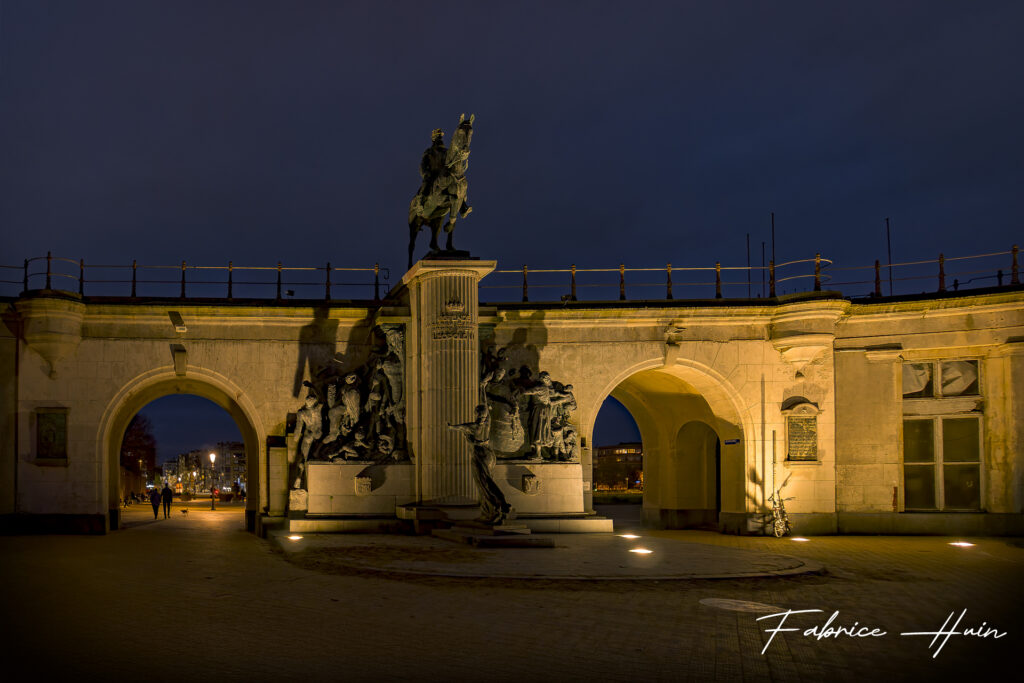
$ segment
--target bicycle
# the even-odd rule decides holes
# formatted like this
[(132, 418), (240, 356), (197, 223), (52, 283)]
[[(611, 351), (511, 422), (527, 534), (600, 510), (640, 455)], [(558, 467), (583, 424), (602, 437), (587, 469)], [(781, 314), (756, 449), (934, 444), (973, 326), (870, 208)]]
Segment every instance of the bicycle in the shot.
[(793, 499), (792, 497), (786, 498), (781, 497), (781, 491), (777, 491), (768, 498), (772, 503), (772, 509), (771, 513), (772, 521), (772, 532), (775, 537), (780, 538), (787, 535), (791, 532), (791, 526), (785, 508), (784, 501)]

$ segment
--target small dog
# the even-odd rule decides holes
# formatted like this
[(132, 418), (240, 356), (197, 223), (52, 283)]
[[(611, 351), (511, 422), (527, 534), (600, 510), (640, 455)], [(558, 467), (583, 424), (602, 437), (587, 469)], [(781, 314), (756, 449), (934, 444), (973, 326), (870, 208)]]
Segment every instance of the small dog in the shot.
[(189, 509), (185, 508), (181, 510), (182, 515), (187, 517), (189, 513)]

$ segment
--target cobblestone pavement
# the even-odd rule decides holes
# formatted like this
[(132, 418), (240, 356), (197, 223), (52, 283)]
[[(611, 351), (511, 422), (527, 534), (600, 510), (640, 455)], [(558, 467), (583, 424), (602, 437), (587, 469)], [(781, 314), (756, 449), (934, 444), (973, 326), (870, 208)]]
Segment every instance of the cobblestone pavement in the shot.
[[(947, 544), (956, 539), (933, 537), (815, 537), (804, 543), (783, 539), (724, 536), (708, 532), (640, 531), (646, 543), (699, 545), (704, 557), (719, 549), (799, 558), (823, 564), (824, 574), (715, 580), (531, 580), (429, 576), (359, 571), (317, 550), (284, 553), (272, 543), (243, 532), (240, 510), (194, 504), (186, 517), (176, 503), (171, 519), (154, 521), (149, 506), (128, 508), (126, 530), (104, 536), (0, 536), (4, 615), (8, 634), (2, 641), (5, 660), (39, 678), (180, 680), (311, 681), (329, 680), (506, 681), (760, 680), (787, 681), (921, 680), (1005, 679), (998, 666), (1018, 664), (1022, 652), (1024, 552), (1019, 539), (968, 539), (977, 545), (961, 549)], [(983, 624), (1008, 634), (999, 639), (953, 635), (935, 659), (931, 636), (900, 636), (899, 632), (938, 631), (949, 614), (967, 610), (957, 630)], [(838, 609), (834, 625), (879, 628), (886, 636), (816, 639), (802, 630), (822, 624)], [(767, 613), (808, 609), (824, 612), (792, 615), (783, 626), (801, 630), (779, 633), (761, 654), (780, 617), (756, 621)], [(502, 549), (509, 553), (559, 552), (539, 549)], [(452, 543), (454, 556), (472, 550)]]

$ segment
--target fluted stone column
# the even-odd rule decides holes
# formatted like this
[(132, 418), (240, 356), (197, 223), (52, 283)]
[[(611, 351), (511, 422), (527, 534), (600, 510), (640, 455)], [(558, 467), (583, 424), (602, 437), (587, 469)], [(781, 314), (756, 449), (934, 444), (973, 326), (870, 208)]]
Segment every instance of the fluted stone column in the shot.
[(420, 503), (456, 505), (474, 504), (478, 497), (471, 470), (471, 447), (459, 433), (448, 429), (446, 425), (471, 421), (479, 398), (478, 282), (495, 268), (496, 261), (458, 260), (431, 260), (417, 262), (401, 281), (409, 293), (411, 323), (408, 335), (408, 432), (417, 468), (417, 497)]

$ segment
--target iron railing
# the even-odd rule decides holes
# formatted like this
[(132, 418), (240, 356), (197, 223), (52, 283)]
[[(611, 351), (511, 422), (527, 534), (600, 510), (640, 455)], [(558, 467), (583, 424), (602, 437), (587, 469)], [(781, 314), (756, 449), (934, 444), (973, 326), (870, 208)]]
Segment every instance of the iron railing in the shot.
[[(10, 285), (20, 285), (21, 292), (56, 289), (92, 296), (139, 298), (203, 298), (259, 300), (310, 299), (337, 300), (339, 291), (356, 295), (348, 298), (368, 299), (371, 291), (373, 300), (380, 301), (382, 280), (386, 290), (390, 271), (377, 265), (362, 268), (322, 266), (306, 267), (283, 266), (281, 262), (274, 266), (236, 266), (230, 260), (226, 266), (189, 265), (185, 260), (179, 265), (147, 265), (133, 260), (131, 264), (87, 264), (82, 260), (48, 255), (26, 259), (21, 266), (0, 266), (0, 283), (4, 286), (5, 294), (17, 294)], [(18, 280), (10, 279), (14, 273), (21, 276)]]
[[(831, 260), (820, 256), (761, 266), (735, 266), (675, 267), (671, 264), (657, 268), (627, 268), (623, 263), (617, 268), (580, 268), (575, 265), (559, 269), (532, 269), (526, 265), (519, 269), (499, 269), (480, 286), (482, 290), (517, 292), (520, 301), (627, 300), (683, 300), (773, 298), (779, 295), (826, 289), (847, 292), (852, 298), (911, 294), (1020, 284), (1018, 249), (1015, 244), (1010, 251), (947, 258), (941, 254), (935, 259), (859, 267), (836, 267)], [(845, 272), (866, 275), (869, 279), (836, 280)], [(513, 301), (512, 295), (491, 301)], [(891, 274), (892, 287), (883, 287), (882, 282), (889, 283)], [(653, 277), (655, 273), (663, 275), (656, 282)]]
[(945, 257), (941, 252), (936, 259), (919, 260), (888, 264), (876, 260), (873, 266), (832, 268), (833, 273), (848, 273), (855, 278), (868, 278), (832, 282), (835, 287), (872, 287), (866, 296), (875, 298), (890, 295), (955, 291), (967, 289), (1020, 285), (1019, 250), (1015, 244), (1011, 250), (966, 256)]
[[(684, 300), (773, 298), (783, 294), (829, 289), (846, 292), (851, 298), (888, 296), (1020, 285), (1019, 252), (1016, 244), (1009, 251), (922, 260), (854, 267), (839, 267), (822, 255), (765, 266), (731, 266), (675, 267), (627, 268), (624, 263), (615, 268), (540, 268), (498, 269), (481, 284), (482, 297), (491, 302), (532, 301)], [(21, 266), (0, 266), (0, 292), (9, 296), (38, 289), (57, 289), (92, 296), (139, 298), (211, 298), (233, 300), (338, 300), (339, 290), (359, 295), (349, 299), (368, 299), (371, 287), (374, 301), (380, 300), (391, 273), (377, 264), (368, 268), (309, 267), (277, 266), (236, 266), (160, 265), (95, 265), (49, 254), (25, 260)]]
[[(540, 300), (577, 301), (581, 299), (581, 290), (585, 290), (601, 301), (616, 298), (613, 292), (616, 285), (618, 300), (663, 298), (669, 300), (676, 298), (676, 288), (684, 288), (684, 299), (723, 298), (727, 287), (731, 296), (752, 298), (758, 290), (767, 287), (759, 296), (775, 297), (781, 282), (813, 281), (813, 289), (820, 292), (822, 282), (830, 278), (823, 270), (833, 263), (819, 254), (812, 258), (778, 264), (770, 263), (767, 267), (723, 266), (719, 262), (707, 267), (673, 267), (671, 263), (659, 268), (627, 268), (623, 263), (617, 268), (580, 268), (573, 264), (569, 268), (555, 269), (530, 269), (527, 265), (515, 270), (501, 269), (494, 271), (496, 278), (486, 284), (481, 284), (481, 289), (521, 289), (521, 302), (531, 301), (531, 291), (541, 290)], [(561, 290), (562, 294), (552, 297), (544, 297), (545, 290)], [(764, 280), (753, 281), (754, 272), (765, 275)], [(664, 278), (659, 281), (651, 281), (653, 274), (663, 274)], [(641, 296), (627, 296), (627, 288), (634, 294), (640, 289)], [(617, 283), (608, 274), (618, 274)], [(510, 279), (519, 280), (516, 284), (509, 283)], [(664, 291), (664, 296), (657, 294), (658, 289)]]

